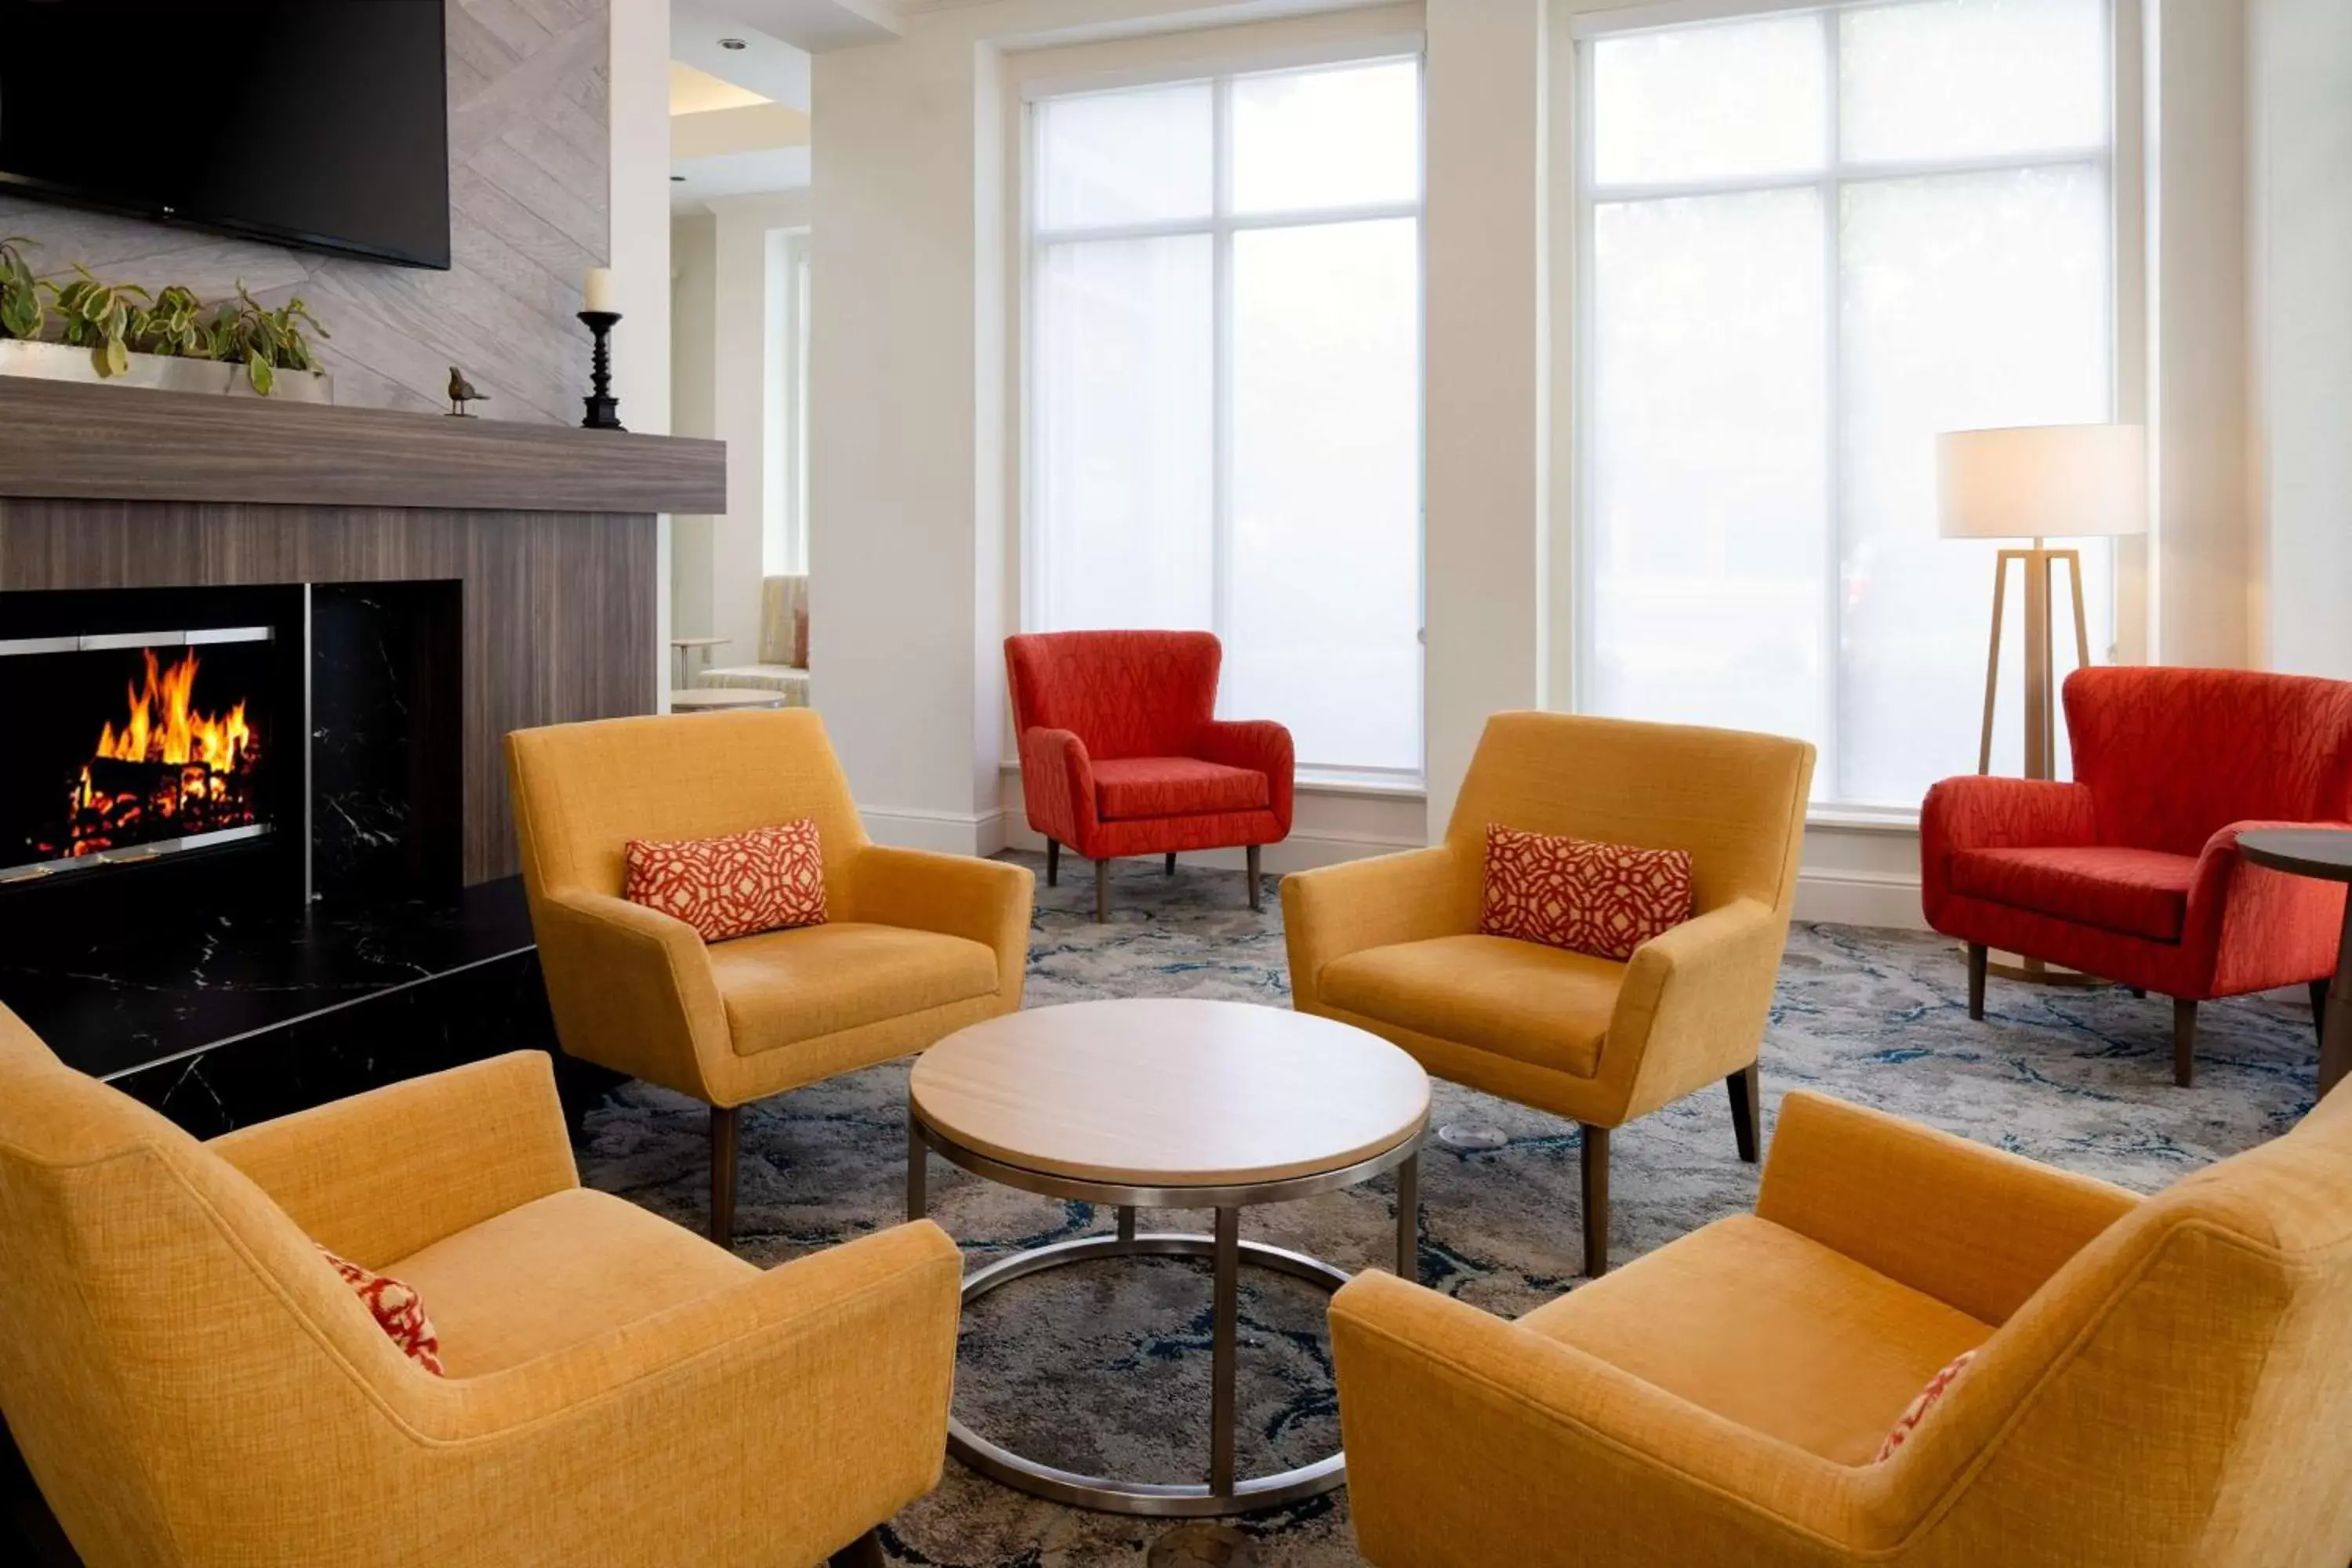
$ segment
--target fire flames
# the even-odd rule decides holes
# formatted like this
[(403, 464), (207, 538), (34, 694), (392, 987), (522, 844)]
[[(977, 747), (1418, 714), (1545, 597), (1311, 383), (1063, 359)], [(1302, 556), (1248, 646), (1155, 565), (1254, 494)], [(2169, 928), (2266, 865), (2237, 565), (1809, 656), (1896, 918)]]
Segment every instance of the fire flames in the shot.
[(128, 710), (122, 726), (105, 722), (91, 759), (82, 766), (70, 801), (68, 856), (80, 857), (137, 842), (255, 824), (259, 818), (253, 797), (253, 776), (259, 755), (258, 742), (242, 700), (219, 715), (198, 710), (192, 700), (200, 661), (193, 649), (166, 668), (152, 648), (144, 654), (144, 686), (126, 686)]
[(131, 712), (120, 735), (110, 722), (103, 727), (96, 755), (128, 762), (157, 762), (177, 765), (199, 761), (215, 773), (225, 774), (234, 771), (239, 752), (250, 748), (253, 739), (242, 700), (219, 718), (193, 710), (192, 696), (200, 661), (193, 651), (167, 670), (162, 670), (154, 649), (145, 650), (145, 689), (125, 688)]

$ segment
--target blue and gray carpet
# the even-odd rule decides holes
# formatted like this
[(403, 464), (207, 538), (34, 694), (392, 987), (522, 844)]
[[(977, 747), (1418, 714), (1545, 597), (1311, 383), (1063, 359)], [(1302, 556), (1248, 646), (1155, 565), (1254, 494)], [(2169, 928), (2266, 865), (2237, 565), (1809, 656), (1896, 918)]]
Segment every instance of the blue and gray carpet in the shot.
[[(2309, 1011), (2298, 1002), (2254, 998), (2206, 1008), (2197, 1088), (2171, 1084), (2169, 1005), (2116, 990), (2056, 990), (1991, 982), (1986, 1022), (1969, 1020), (1958, 949), (1933, 935), (1803, 925), (1793, 931), (1762, 1059), (1767, 1121), (1786, 1089), (1809, 1086), (2144, 1191), (2285, 1131), (2310, 1106), (2315, 1058)], [(1069, 1468), (1174, 1482), (1206, 1474), (1210, 1295), (1205, 1269), (1187, 1263), (1127, 1260), (1081, 1266), (1008, 1287), (965, 1315), (956, 1400), (961, 1418), (1016, 1449)], [(1118, 996), (1181, 995), (1288, 1005), (1278, 901), (1251, 914), (1240, 875), (1129, 861), (1117, 867), (1114, 924), (1093, 925), (1087, 867), (1049, 890), (1040, 879), (1027, 1005)], [(1506, 1147), (1461, 1154), (1433, 1144), (1423, 1159), (1423, 1282), (1490, 1310), (1513, 1317), (1579, 1283), (1577, 1134), (1559, 1121), (1448, 1085), (1437, 1085), (1435, 1121), (1500, 1129)], [(743, 1124), (738, 1250), (768, 1265), (894, 1224), (902, 1215), (906, 1061), (857, 1073), (749, 1109)], [(1076, 1568), (1141, 1563), (1169, 1523), (1069, 1510), (1007, 1490), (950, 1462), (942, 1487), (892, 1522), (884, 1539), (895, 1561), (947, 1568)], [(1713, 1089), (1623, 1129), (1612, 1141), (1613, 1255), (1620, 1263), (1754, 1202), (1758, 1170), (1736, 1160), (1727, 1098)], [(1244, 1271), (1240, 1461), (1249, 1474), (1306, 1462), (1336, 1444), (1336, 1405), (1317, 1292)], [(704, 1111), (682, 1097), (632, 1084), (589, 1115), (580, 1154), (585, 1180), (700, 1229), (707, 1189)], [(932, 1162), (932, 1212), (975, 1261), (1108, 1226), (1108, 1215), (994, 1186)], [(1388, 1177), (1361, 1188), (1246, 1215), (1244, 1234), (1357, 1268), (1391, 1257), (1394, 1184)], [(1356, 1564), (1343, 1492), (1235, 1523), (1263, 1568)], [(1146, 1228), (1205, 1228), (1206, 1215), (1146, 1215)]]

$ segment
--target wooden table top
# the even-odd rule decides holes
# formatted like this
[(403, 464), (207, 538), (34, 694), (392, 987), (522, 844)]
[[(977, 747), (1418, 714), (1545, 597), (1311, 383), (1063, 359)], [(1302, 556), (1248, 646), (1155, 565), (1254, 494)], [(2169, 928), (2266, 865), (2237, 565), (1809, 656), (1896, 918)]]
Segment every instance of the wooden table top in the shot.
[(716, 637), (671, 637), (670, 646), (675, 649), (692, 649), (722, 646), (731, 641), (731, 638)]
[(909, 1100), (925, 1123), (955, 1142), (999, 1162), (1055, 1175), (1136, 1186), (1227, 1185), (1278, 1181), (1340, 1170), (1394, 1148), (1420, 1131), (1429, 1113), (1429, 1079), (1413, 1058), (1383, 1039), (1335, 1021), (1267, 1006), (1203, 1000), (1137, 999), (1083, 1003), (1019, 1011), (965, 1028), (929, 1049), (912, 1069)]
[(2252, 861), (2273, 868), (2315, 878), (2352, 881), (2352, 830), (2324, 828), (2254, 829), (2240, 835), (2237, 842), (2242, 851)]

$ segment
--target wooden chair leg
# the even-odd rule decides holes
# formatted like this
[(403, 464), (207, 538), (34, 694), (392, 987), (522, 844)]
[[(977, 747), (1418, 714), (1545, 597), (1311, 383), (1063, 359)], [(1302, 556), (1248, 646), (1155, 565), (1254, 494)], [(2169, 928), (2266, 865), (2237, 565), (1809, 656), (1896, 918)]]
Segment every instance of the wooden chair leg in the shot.
[(1061, 847), (1059, 842), (1049, 837), (1046, 841), (1046, 880), (1049, 888), (1058, 885), (1059, 858)]
[(1175, 874), (1177, 867), (1177, 854), (1173, 852), (1168, 852), (1165, 857), (1164, 875), (1171, 877)]
[(2174, 1015), (2174, 1072), (2177, 1085), (2185, 1089), (2193, 1085), (2198, 1003), (2191, 999), (2175, 998), (2173, 1002)]
[(1984, 944), (1972, 943), (1967, 946), (1969, 1015), (1972, 1020), (1981, 1021), (1984, 1016), (1984, 998), (1990, 949)]
[(1581, 1159), (1584, 1267), (1588, 1278), (1598, 1279), (1606, 1272), (1609, 1261), (1609, 1129), (1586, 1124), (1581, 1126)]
[(1760, 1075), (1757, 1064), (1751, 1064), (1727, 1078), (1737, 1148), (1740, 1161), (1753, 1164), (1759, 1160), (1758, 1131), (1760, 1123)]
[(869, 1530), (839, 1552), (834, 1553), (829, 1562), (829, 1568), (885, 1568), (887, 1559), (880, 1543), (878, 1530)]
[(1261, 863), (1261, 846), (1252, 845), (1246, 847), (1245, 854), (1249, 908), (1255, 912), (1262, 910)]
[(710, 1202), (710, 1239), (720, 1247), (731, 1248), (737, 1193), (739, 1108), (712, 1105), (709, 1110)]
[(1096, 913), (1096, 923), (1110, 924), (1110, 864), (1108, 858), (1097, 858), (1094, 863)]
[(2315, 1036), (2324, 1049), (2326, 1036), (2326, 1017), (2330, 983), (2327, 979), (2310, 981), (2308, 990)]

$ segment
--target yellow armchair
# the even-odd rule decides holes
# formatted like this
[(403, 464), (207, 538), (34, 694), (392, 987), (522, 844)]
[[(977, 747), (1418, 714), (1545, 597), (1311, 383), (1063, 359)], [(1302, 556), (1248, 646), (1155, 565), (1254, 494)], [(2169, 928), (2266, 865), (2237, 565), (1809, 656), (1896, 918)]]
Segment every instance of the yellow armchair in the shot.
[[(1025, 868), (986, 860), (875, 846), (868, 841), (817, 713), (803, 710), (631, 719), (515, 731), (505, 742), (526, 889), (559, 1038), (566, 1053), (697, 1098), (711, 1107), (711, 1238), (728, 1246), (733, 1234), (738, 1108), (757, 1100), (920, 1049), (962, 1026), (1020, 1006), (1034, 879)], [(708, 945), (686, 922), (620, 898), (628, 840), (709, 837), (805, 818), (817, 823), (824, 863), (829, 922)]]
[[(961, 1274), (957, 1248), (927, 1222), (902, 1226), (764, 1272), (643, 1209), (578, 1184), (546, 1056), (522, 1053), (411, 1081), (200, 1143), (146, 1108), (59, 1063), (13, 1016), (0, 1008), (0, 1409), (71, 1544), (91, 1568), (242, 1568), (256, 1563), (454, 1568), (729, 1563), (807, 1568), (842, 1552), (938, 1482), (944, 1449)], [(409, 1362), (311, 1246), (315, 1241), (415, 1287), (439, 1331), (446, 1378)]]
[[(1369, 1029), (1403, 1047), (1435, 1075), (1575, 1121), (1581, 1126), (1585, 1270), (1595, 1277), (1608, 1268), (1609, 1131), (1719, 1079), (1728, 1084), (1739, 1156), (1757, 1159), (1758, 1055), (1789, 923), (1814, 753), (1809, 743), (1773, 736), (1520, 711), (1490, 718), (1441, 846), (1291, 875), (1281, 885), (1294, 1005)], [(1645, 944), (1625, 964), (1479, 932), (1486, 828), (1491, 825), (1692, 853), (1695, 918)]]
[[(2287, 1137), (2190, 1176), (2152, 1200), (1804, 1091), (1786, 1098), (1756, 1215), (1718, 1221), (1511, 1323), (1379, 1272), (1360, 1276), (1335, 1298), (1330, 1316), (1359, 1547), (1381, 1568), (1677, 1568), (1723, 1563), (1751, 1568), (2342, 1568), (2352, 1551), (2352, 1092), (2339, 1091)], [(1964, 1350), (1974, 1359), (1903, 1447), (1876, 1461), (1885, 1436), (1931, 1375)]]

